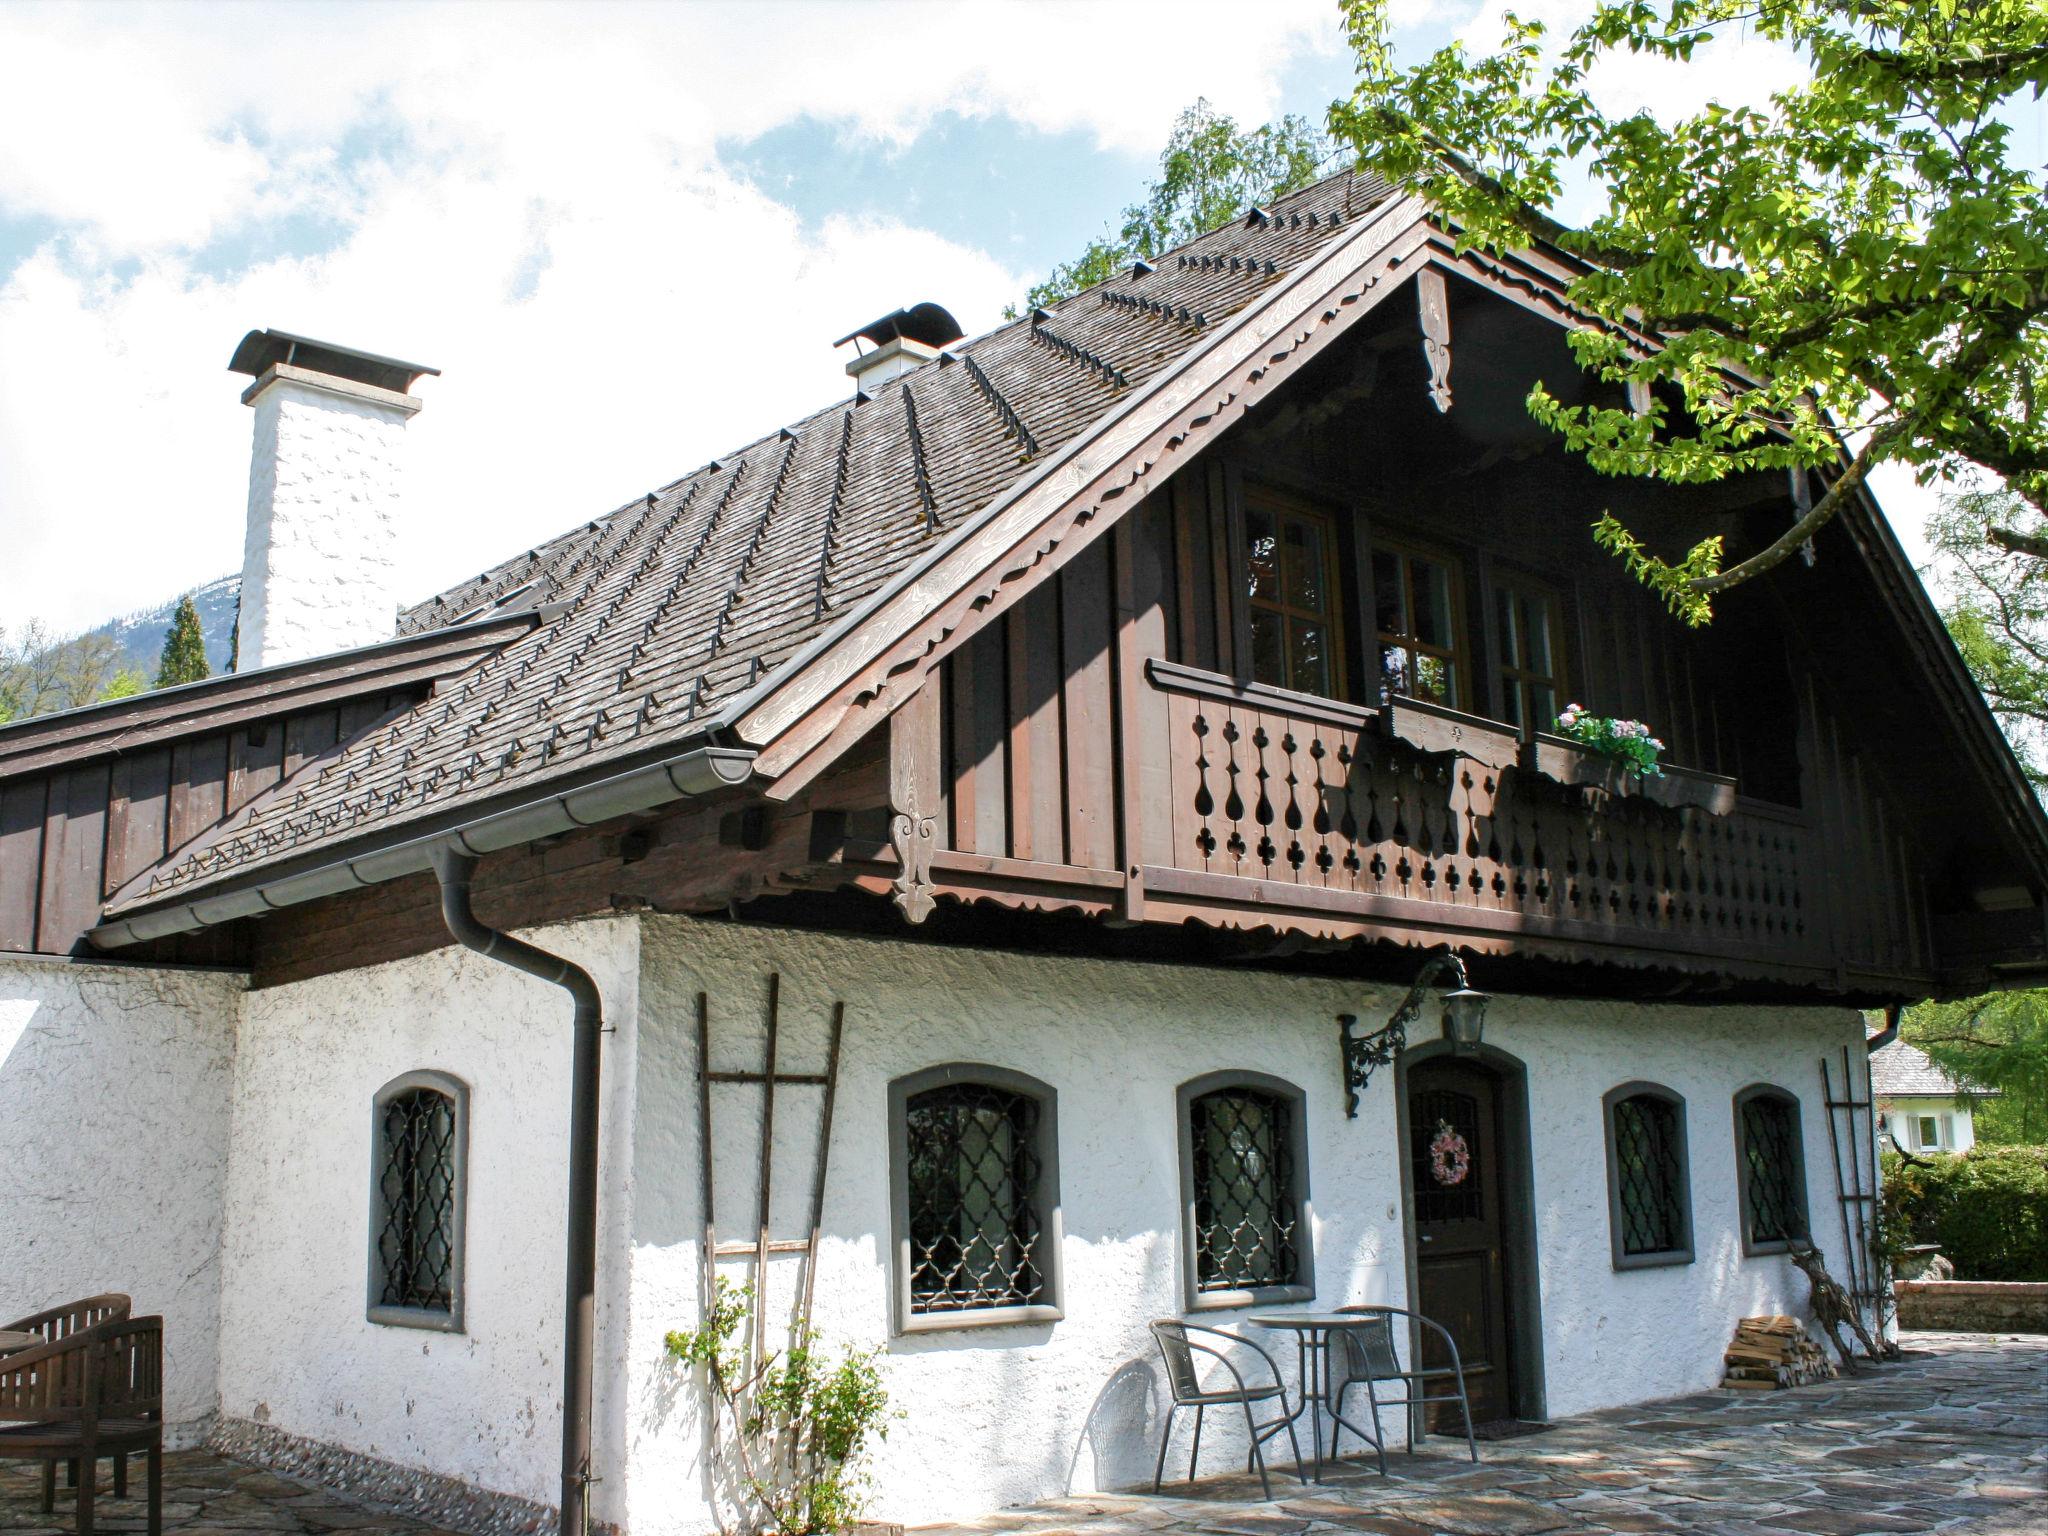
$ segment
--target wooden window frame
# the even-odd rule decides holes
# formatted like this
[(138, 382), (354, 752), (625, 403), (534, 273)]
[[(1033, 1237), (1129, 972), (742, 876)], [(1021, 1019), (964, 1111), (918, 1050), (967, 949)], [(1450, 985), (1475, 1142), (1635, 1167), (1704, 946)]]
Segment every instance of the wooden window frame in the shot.
[[(1239, 617), (1234, 626), (1238, 671), (1244, 678), (1312, 696), (1342, 701), (1348, 698), (1345, 608), (1347, 587), (1342, 578), (1342, 527), (1338, 511), (1313, 500), (1261, 484), (1247, 484), (1238, 479), (1231, 530), (1236, 576), (1233, 596)], [(1279, 540), (1273, 565), (1277, 577), (1282, 569), (1285, 536), (1280, 534), (1281, 521), (1289, 516), (1318, 525), (1323, 547), (1323, 589), (1327, 604), (1322, 612), (1298, 608), (1283, 599), (1253, 598), (1247, 590), (1250, 561), (1249, 523), (1255, 506), (1272, 515)], [(1330, 692), (1319, 694), (1298, 685), (1293, 678), (1263, 679), (1256, 677), (1250, 622), (1255, 609), (1275, 614), (1281, 619), (1283, 669), (1291, 656), (1286, 629), (1297, 619), (1323, 625), (1326, 631)]]
[[(1175, 1097), (1182, 1213), (1181, 1264), (1185, 1310), (1192, 1312), (1221, 1310), (1276, 1303), (1312, 1300), (1315, 1294), (1312, 1204), (1310, 1194), (1306, 1093), (1296, 1085), (1275, 1075), (1243, 1070), (1225, 1070), (1206, 1074), (1179, 1085)], [(1202, 1290), (1198, 1270), (1197, 1196), (1192, 1123), (1194, 1101), (1232, 1087), (1249, 1089), (1284, 1100), (1290, 1107), (1288, 1131), (1293, 1177), (1291, 1192), (1296, 1212), (1295, 1277), (1291, 1283), (1254, 1287)]]
[[(1530, 716), (1525, 690), (1530, 681), (1547, 681), (1557, 695), (1560, 710), (1570, 699), (1570, 671), (1567, 640), (1571, 627), (1568, 620), (1566, 593), (1559, 584), (1512, 567), (1492, 566), (1485, 581), (1488, 631), (1487, 650), (1499, 696), (1491, 702), (1503, 723), (1509, 723), (1506, 699), (1510, 691), (1517, 693), (1524, 717), (1518, 728), (1525, 732), (1554, 730), (1554, 720), (1538, 720)], [(1504, 594), (1512, 598), (1533, 594), (1549, 600), (1553, 614), (1550, 638), (1553, 671), (1548, 676), (1508, 664), (1505, 651), (1506, 634), (1501, 631), (1498, 617), (1499, 599)]]
[[(1452, 697), (1438, 701), (1406, 693), (1393, 695), (1470, 713), (1475, 708), (1474, 638), (1468, 623), (1465, 560), (1449, 548), (1398, 534), (1381, 534), (1376, 528), (1363, 558), (1361, 602), (1371, 639), (1366, 660), (1373, 673), (1374, 696), (1362, 702), (1376, 707), (1389, 696), (1383, 664), (1382, 647), (1397, 645), (1408, 653), (1411, 661), (1424, 654), (1450, 663), (1453, 675)], [(1414, 590), (1408, 562), (1418, 557), (1442, 565), (1447, 571), (1451, 613), (1449, 627), (1456, 644), (1450, 649), (1421, 643), (1413, 637), (1395, 638), (1380, 630), (1377, 609), (1377, 582), (1372, 562), (1383, 553), (1401, 560), (1402, 578), (1411, 627), (1414, 621)]]
[[(1747, 1086), (1733, 1097), (1737, 1187), (1744, 1256), (1776, 1255), (1789, 1251), (1795, 1236), (1811, 1240), (1811, 1210), (1805, 1165), (1803, 1105), (1796, 1094), (1770, 1082)], [(1748, 1104), (1759, 1099), (1775, 1100), (1788, 1106), (1792, 1116), (1790, 1187), (1797, 1205), (1799, 1233), (1780, 1237), (1760, 1239), (1754, 1236), (1754, 1216), (1749, 1189), (1748, 1136), (1744, 1112)]]
[[(1055, 1323), (1064, 1319), (1061, 1261), (1063, 1234), (1059, 1188), (1058, 1131), (1058, 1093), (1053, 1087), (1022, 1072), (983, 1063), (956, 1062), (924, 1068), (891, 1081), (888, 1091), (891, 1229), (891, 1248), (894, 1255), (893, 1302), (895, 1333), (903, 1335), (989, 1327)], [(1030, 1200), (1037, 1214), (1042, 1244), (1040, 1270), (1048, 1300), (1030, 1304), (919, 1312), (913, 1310), (908, 1131), (907, 1112), (911, 1099), (934, 1088), (956, 1084), (984, 1085), (1032, 1098), (1038, 1106), (1035, 1149), (1041, 1174)]]
[[(372, 1098), (366, 1317), (370, 1323), (461, 1334), (465, 1331), (465, 1240), (467, 1207), (467, 1150), (470, 1089), (465, 1082), (451, 1074), (434, 1070), (416, 1070), (402, 1074), (385, 1084)], [(383, 1193), (385, 1143), (384, 1124), (386, 1107), (401, 1095), (425, 1089), (451, 1099), (453, 1125), (451, 1141), (452, 1183), (449, 1283), (450, 1305), (447, 1309), (387, 1304), (381, 1301), (387, 1279), (379, 1241), (389, 1213)]]
[[(1608, 1200), (1612, 1267), (1618, 1271), (1687, 1265), (1695, 1260), (1686, 1104), (1682, 1095), (1660, 1084), (1639, 1080), (1620, 1084), (1602, 1096), (1607, 1168)], [(1630, 1254), (1625, 1247), (1625, 1222), (1616, 1117), (1622, 1103), (1647, 1097), (1664, 1103), (1673, 1111), (1678, 1213), (1678, 1242), (1671, 1248)]]

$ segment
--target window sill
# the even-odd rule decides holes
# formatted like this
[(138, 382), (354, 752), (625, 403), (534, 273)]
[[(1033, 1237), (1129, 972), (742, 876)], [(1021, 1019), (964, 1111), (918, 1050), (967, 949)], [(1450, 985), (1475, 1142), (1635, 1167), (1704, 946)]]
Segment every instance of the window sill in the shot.
[(1692, 1249), (1683, 1249), (1630, 1255), (1615, 1254), (1612, 1262), (1614, 1270), (1619, 1272), (1690, 1265), (1696, 1260)]
[(1743, 1254), (1744, 1258), (1783, 1255), (1791, 1250), (1793, 1243), (1791, 1239), (1778, 1239), (1753, 1241), (1745, 1235), (1743, 1242)]
[(911, 1314), (902, 1320), (897, 1330), (900, 1335), (922, 1334), (953, 1330), (1057, 1323), (1064, 1319), (1064, 1309), (1055, 1305), (1030, 1305)]
[(1283, 1303), (1305, 1302), (1314, 1299), (1314, 1287), (1306, 1285), (1286, 1285), (1249, 1289), (1198, 1291), (1188, 1297), (1186, 1309), (1191, 1312), (1213, 1311)]
[(459, 1334), (463, 1332), (462, 1320), (459, 1310), (445, 1311), (423, 1308), (381, 1305), (372, 1305), (366, 1309), (366, 1319), (375, 1325)]

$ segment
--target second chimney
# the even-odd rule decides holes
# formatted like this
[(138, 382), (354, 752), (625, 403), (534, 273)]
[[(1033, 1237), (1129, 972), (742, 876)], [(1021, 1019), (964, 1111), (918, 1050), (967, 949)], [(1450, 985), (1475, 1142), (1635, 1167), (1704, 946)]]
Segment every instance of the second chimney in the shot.
[(256, 411), (237, 637), (238, 669), (247, 671), (389, 640), (395, 631), (397, 606), (395, 545), (400, 505), (404, 426), (422, 406), (409, 392), (417, 378), (439, 370), (273, 330), (245, 335), (228, 366), (255, 379), (241, 398)]
[(870, 350), (858, 353), (845, 367), (862, 397), (873, 397), (886, 383), (939, 356), (941, 350), (964, 334), (954, 317), (940, 305), (927, 301), (886, 314), (833, 343), (835, 347), (858, 341), (870, 342)]

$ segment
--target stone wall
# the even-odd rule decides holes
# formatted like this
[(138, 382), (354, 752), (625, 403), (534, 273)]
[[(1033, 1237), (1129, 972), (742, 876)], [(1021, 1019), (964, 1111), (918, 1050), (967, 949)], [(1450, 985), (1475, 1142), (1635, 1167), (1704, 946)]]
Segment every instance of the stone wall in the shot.
[(1910, 1329), (2048, 1334), (2048, 1282), (1902, 1281), (1895, 1283), (1899, 1327)]
[(218, 1406), (219, 1255), (228, 1149), (235, 1016), (243, 992), (240, 977), (225, 974), (11, 957), (0, 960), (0, 1162), (11, 1186), (0, 1207), (0, 1322), (104, 1291), (127, 1292), (138, 1314), (164, 1316), (167, 1435), (176, 1445), (197, 1443)]

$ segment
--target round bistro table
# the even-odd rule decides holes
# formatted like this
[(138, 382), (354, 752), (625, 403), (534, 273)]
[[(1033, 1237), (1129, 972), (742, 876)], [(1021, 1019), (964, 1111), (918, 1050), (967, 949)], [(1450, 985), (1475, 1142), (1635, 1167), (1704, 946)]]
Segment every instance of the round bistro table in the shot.
[(1295, 1335), (1302, 1396), (1289, 1422), (1310, 1413), (1315, 1482), (1324, 1480), (1320, 1432), (1323, 1412), (1327, 1410), (1333, 1425), (1340, 1425), (1384, 1455), (1379, 1440), (1339, 1414), (1336, 1403), (1330, 1399), (1329, 1343), (1333, 1333), (1372, 1325), (1377, 1319), (1365, 1314), (1321, 1311), (1277, 1311), (1249, 1313), (1248, 1322), (1270, 1330), (1291, 1332)]

